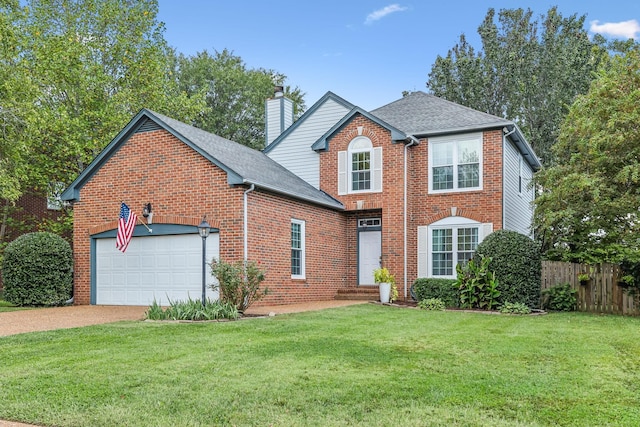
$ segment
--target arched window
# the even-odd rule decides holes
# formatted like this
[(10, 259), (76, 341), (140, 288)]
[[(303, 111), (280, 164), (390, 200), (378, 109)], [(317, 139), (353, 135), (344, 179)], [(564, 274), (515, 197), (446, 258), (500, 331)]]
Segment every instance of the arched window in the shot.
[(347, 151), (338, 152), (338, 166), (339, 194), (366, 192), (378, 192), (382, 190), (382, 150), (380, 147), (374, 148), (370, 139), (364, 136), (358, 136), (350, 142)]
[(365, 137), (357, 137), (349, 143), (348, 152), (348, 157), (350, 161), (349, 166), (349, 188), (351, 192), (364, 191), (369, 191), (371, 188), (371, 166), (372, 151), (373, 147), (371, 141)]

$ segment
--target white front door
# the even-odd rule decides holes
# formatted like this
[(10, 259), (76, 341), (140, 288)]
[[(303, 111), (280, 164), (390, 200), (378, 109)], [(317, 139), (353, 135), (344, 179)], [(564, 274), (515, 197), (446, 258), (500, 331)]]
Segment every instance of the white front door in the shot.
[(359, 231), (359, 256), (358, 263), (359, 273), (358, 275), (359, 285), (375, 285), (373, 270), (380, 267), (381, 249), (381, 231)]

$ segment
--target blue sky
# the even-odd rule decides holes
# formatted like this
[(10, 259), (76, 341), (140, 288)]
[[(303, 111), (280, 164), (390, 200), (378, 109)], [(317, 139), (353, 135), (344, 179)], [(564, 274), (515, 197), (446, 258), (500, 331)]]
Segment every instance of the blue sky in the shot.
[(487, 1), (481, 0), (446, 1), (418, 0), (401, 1), (347, 0), (298, 1), (288, 0), (159, 0), (159, 21), (166, 23), (165, 37), (169, 44), (185, 55), (193, 55), (198, 52), (229, 49), (242, 58), (249, 68), (273, 69), (288, 76), (287, 84), (300, 87), (305, 94), (307, 108), (329, 90), (364, 109), (374, 109), (400, 98), (403, 90), (425, 90), (430, 69), (438, 55), (445, 56), (463, 32), (476, 48), (481, 48), (476, 30), (490, 6), (496, 9), (530, 7), (538, 16), (556, 4), (563, 16), (586, 15), (585, 27), (592, 33), (598, 32), (609, 38), (640, 38), (640, 2), (629, 0), (536, 0), (533, 4), (504, 0)]

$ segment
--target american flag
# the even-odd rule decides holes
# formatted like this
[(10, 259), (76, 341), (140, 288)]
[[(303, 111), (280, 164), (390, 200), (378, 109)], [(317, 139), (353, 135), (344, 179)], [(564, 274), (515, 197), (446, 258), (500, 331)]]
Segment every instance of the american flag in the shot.
[(116, 240), (116, 248), (123, 252), (125, 252), (132, 237), (137, 220), (137, 215), (123, 202), (121, 205)]

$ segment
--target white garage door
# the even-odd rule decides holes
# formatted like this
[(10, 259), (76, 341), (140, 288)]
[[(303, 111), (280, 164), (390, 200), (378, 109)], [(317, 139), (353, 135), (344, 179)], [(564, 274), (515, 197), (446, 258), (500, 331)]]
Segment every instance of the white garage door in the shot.
[[(163, 305), (168, 305), (168, 301), (185, 300), (189, 298), (200, 300), (202, 292), (202, 238), (197, 234), (185, 234), (181, 235), (166, 235), (142, 237), (133, 237), (125, 253), (120, 252), (115, 246), (115, 238), (96, 239), (96, 303), (100, 305), (151, 305), (154, 300)], [(207, 251), (206, 257), (207, 263), (219, 255), (219, 233), (211, 233), (206, 241)], [(207, 266), (206, 278), (207, 290), (207, 298), (218, 299), (218, 293), (210, 289), (209, 285), (216, 282)]]

